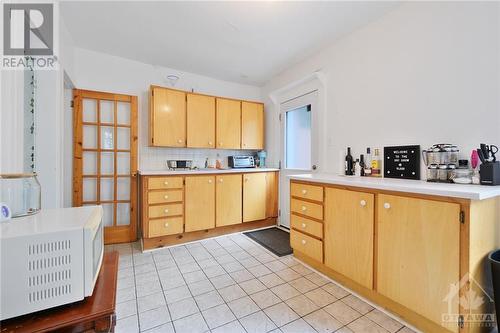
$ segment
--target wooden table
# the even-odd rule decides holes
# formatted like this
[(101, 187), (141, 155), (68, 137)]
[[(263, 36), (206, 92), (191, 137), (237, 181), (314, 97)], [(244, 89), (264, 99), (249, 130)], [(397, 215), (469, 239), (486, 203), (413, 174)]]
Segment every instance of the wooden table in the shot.
[(102, 266), (92, 296), (78, 302), (10, 319), (0, 322), (0, 333), (7, 333), (14, 332), (19, 333), (25, 332), (29, 333), (40, 332), (113, 332), (116, 322), (115, 309), (118, 263), (118, 253), (115, 251), (104, 253)]

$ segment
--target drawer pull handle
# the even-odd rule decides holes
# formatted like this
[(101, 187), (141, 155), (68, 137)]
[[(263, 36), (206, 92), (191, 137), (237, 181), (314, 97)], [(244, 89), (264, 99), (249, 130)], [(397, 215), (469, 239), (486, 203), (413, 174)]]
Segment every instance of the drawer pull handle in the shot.
[(390, 203), (386, 203), (388, 202), (384, 203), (384, 205), (383, 205), (385, 209), (390, 209), (391, 207)]
[(303, 189), (302, 192), (303, 195), (307, 194), (307, 190), (305, 189)]
[(361, 200), (360, 203), (361, 206), (364, 207), (365, 207), (367, 203), (366, 202), (365, 200)]
[(307, 209), (307, 207), (306, 206), (302, 206), (301, 209), (302, 211), (306, 211)]
[(164, 185), (168, 185), (169, 184), (167, 180), (166, 182), (165, 180)]
[(303, 239), (301, 243), (304, 245), (306, 244), (306, 240)]
[(304, 223), (302, 223), (302, 228), (306, 229), (304, 228), (306, 228), (306, 224)]
[(165, 223), (165, 227), (168, 228), (169, 227), (169, 223)]
[(168, 195), (164, 195), (164, 199), (168, 199), (170, 197)]
[(182, 143), (184, 141), (182, 139), (178, 139), (178, 143)]
[(208, 183), (212, 183), (212, 180), (210, 179), (209, 178)]
[(164, 212), (167, 213), (170, 211), (168, 209), (164, 209)]

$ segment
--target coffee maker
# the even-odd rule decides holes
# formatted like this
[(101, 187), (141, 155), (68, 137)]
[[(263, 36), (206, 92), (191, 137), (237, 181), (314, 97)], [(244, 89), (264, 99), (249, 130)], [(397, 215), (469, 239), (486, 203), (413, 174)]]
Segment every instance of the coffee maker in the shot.
[(457, 166), (459, 157), (459, 150), (457, 146), (452, 144), (435, 144), (427, 150), (422, 151), (423, 160), (427, 168), (427, 181), (432, 182), (443, 182), (445, 183), (452, 182), (452, 175)]

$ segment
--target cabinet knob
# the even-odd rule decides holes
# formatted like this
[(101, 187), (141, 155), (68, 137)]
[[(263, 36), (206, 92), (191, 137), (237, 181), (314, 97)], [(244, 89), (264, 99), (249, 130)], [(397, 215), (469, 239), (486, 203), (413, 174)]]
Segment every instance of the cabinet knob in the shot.
[(306, 211), (307, 209), (307, 207), (303, 206), (301, 208), (302, 211)]
[(212, 183), (212, 180), (210, 179), (209, 178), (208, 183)]
[(168, 185), (169, 184), (167, 180), (166, 182), (165, 180), (164, 185)]
[(306, 229), (304, 228), (306, 228), (306, 224), (304, 223), (302, 223), (302, 228)]
[(166, 229), (169, 225), (169, 223), (165, 223), (165, 224)]
[(182, 139), (178, 139), (178, 143), (182, 143), (184, 141)]
[(365, 200), (361, 200), (360, 203), (361, 206), (364, 207), (365, 207), (367, 203), (366, 202)]
[(167, 213), (170, 211), (168, 209), (164, 209), (164, 212)]
[(212, 144), (212, 141), (209, 141), (208, 144), (210, 146), (212, 146), (213, 142)]
[(305, 189), (303, 189), (302, 192), (303, 195), (307, 194), (307, 190)]
[(219, 142), (219, 146), (223, 146), (223, 142)]
[(221, 177), (219, 180), (220, 183), (223, 183), (223, 179)]
[(170, 197), (168, 195), (164, 195), (164, 199), (168, 199)]
[(247, 178), (246, 178), (244, 179), (246, 183), (249, 179)]
[(390, 203), (386, 203), (388, 202), (384, 203), (384, 205), (383, 205), (385, 209), (390, 209), (391, 207)]
[(306, 244), (306, 240), (303, 239), (301, 242), (304, 246)]

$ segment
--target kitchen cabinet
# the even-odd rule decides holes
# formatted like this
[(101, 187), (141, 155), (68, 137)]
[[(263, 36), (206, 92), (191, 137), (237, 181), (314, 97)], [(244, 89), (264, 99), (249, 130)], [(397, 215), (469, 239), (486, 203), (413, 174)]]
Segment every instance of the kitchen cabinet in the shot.
[(194, 148), (215, 148), (215, 97), (189, 93), (187, 95), (187, 147)]
[(333, 188), (327, 188), (325, 191), (325, 216), (324, 220), (325, 230), (324, 234), (325, 260), (325, 265), (364, 286), (369, 289), (373, 289), (373, 255), (374, 233), (374, 194)]
[(266, 173), (249, 173), (243, 175), (243, 222), (244, 222), (266, 219), (266, 191), (267, 187), (266, 178)]
[(216, 175), (216, 226), (218, 227), (242, 223), (242, 174), (238, 174), (234, 175)]
[(259, 103), (249, 102), (243, 101), (241, 104), (241, 149), (263, 149), (264, 145), (264, 108), (263, 104)]
[(149, 142), (152, 146), (175, 147), (186, 147), (186, 92), (158, 87), (152, 87), (150, 93), (149, 132)]
[(215, 227), (215, 176), (190, 176), (185, 178), (185, 232), (210, 229)]
[(266, 218), (273, 218), (278, 217), (279, 209), (279, 174), (276, 172), (267, 172), (266, 175)]
[(241, 101), (221, 98), (216, 98), (216, 147), (220, 149), (241, 149)]
[[(460, 263), (459, 259), (460, 239), (460, 207), (459, 203), (445, 202), (381, 194), (378, 198), (378, 236), (377, 289), (379, 293), (439, 324), (442, 322), (442, 314), (451, 312), (455, 314), (459, 313), (458, 302), (446, 303), (443, 297), (448, 294), (451, 285), (460, 280)], [(459, 327), (452, 327), (455, 332)]]

